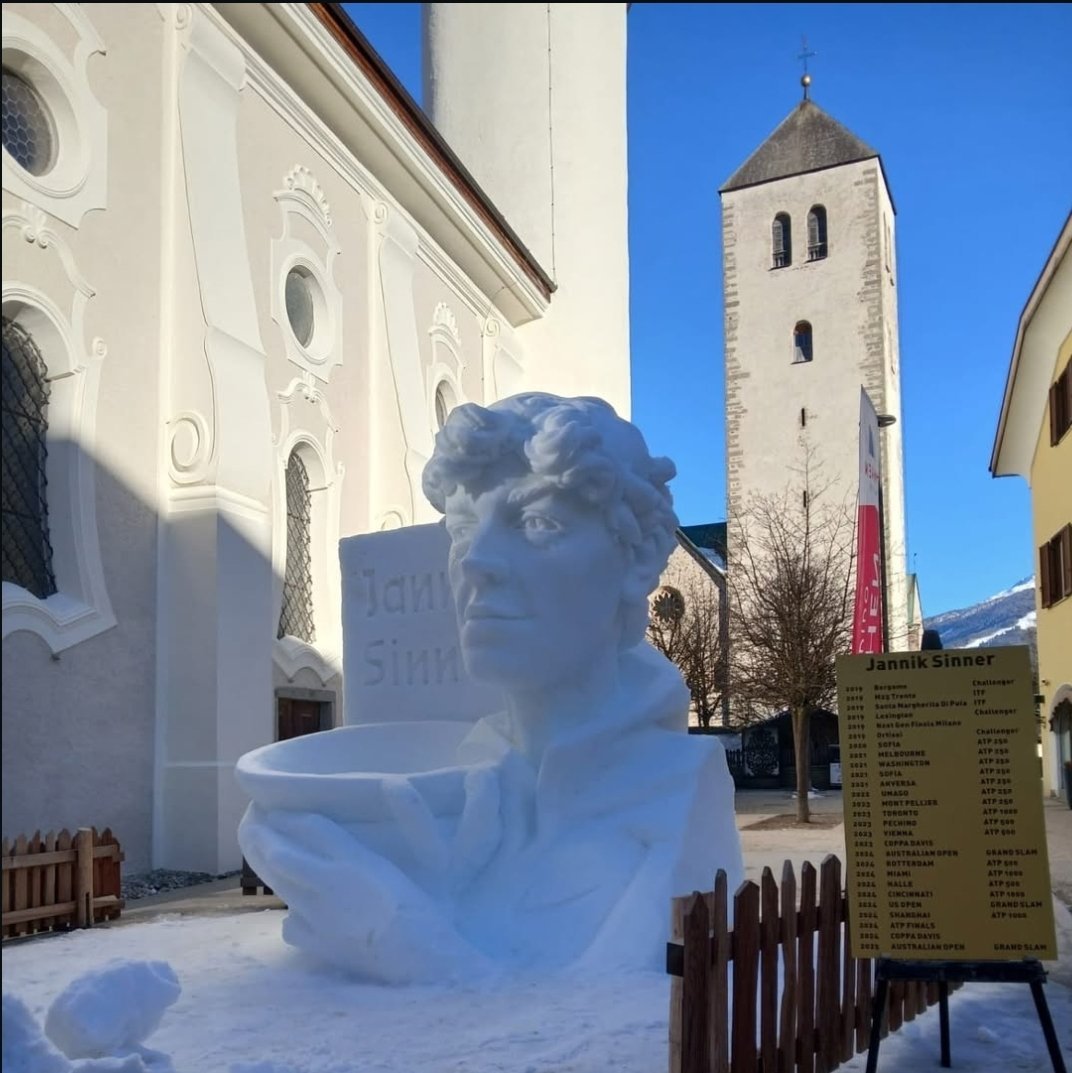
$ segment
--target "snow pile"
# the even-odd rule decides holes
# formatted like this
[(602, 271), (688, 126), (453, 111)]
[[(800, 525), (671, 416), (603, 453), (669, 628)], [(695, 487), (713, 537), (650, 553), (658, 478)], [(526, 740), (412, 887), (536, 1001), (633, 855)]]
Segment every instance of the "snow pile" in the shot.
[[(512, 974), (483, 985), (388, 987), (362, 984), (342, 972), (317, 966), (281, 941), (279, 912), (267, 911), (226, 916), (169, 918), (112, 928), (96, 928), (4, 950), (4, 988), (16, 991), (39, 1018), (71, 979), (99, 967), (111, 957), (159, 957), (171, 963), (186, 986), (151, 1039), (172, 1056), (176, 1073), (607, 1073), (656, 1073), (667, 1068), (669, 978), (662, 973), (628, 972), (583, 975), (574, 971), (540, 976)], [(967, 984), (950, 998), (953, 1059), (956, 1073), (1046, 1073), (1050, 1068), (1029, 989), (1023, 985)], [(879, 1066), (882, 1073), (922, 1073), (938, 1069), (938, 1015), (936, 1007), (882, 1041)], [(1056, 972), (1045, 990), (1066, 1061), (1072, 1057), (1072, 991), (1056, 982)], [(88, 1073), (88, 1066), (19, 1065), (7, 1057), (9, 1026), (5, 1015), (3, 1073)], [(864, 1073), (866, 1055), (859, 1055), (843, 1066), (845, 1073)]]
[(48, 1036), (69, 1058), (90, 1058), (129, 1053), (139, 1046), (158, 1026), (167, 1008), (178, 999), (181, 989), (174, 971), (168, 963), (160, 961), (117, 961), (78, 977), (57, 997), (48, 1012), (44, 1028)]
[(14, 995), (4, 993), (2, 1001), (2, 1061), (0, 1065), (5, 1073), (68, 1073), (72, 1064), (55, 1050), (41, 1032), (39, 1025), (26, 1005)]
[(114, 961), (101, 968), (94, 968), (73, 980), (53, 1002), (47, 1013), (44, 1036), (34, 1015), (20, 999), (7, 993), (3, 998), (3, 1073), (175, 1073), (169, 1056), (141, 1046), (143, 1040), (155, 1030), (167, 1008), (177, 1000), (182, 989), (171, 966), (165, 962)]

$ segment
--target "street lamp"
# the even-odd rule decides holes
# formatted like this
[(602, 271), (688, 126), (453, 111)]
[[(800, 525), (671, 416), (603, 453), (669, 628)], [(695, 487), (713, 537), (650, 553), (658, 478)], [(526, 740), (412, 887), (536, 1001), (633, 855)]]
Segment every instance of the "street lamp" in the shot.
[[(879, 449), (882, 453), (878, 489), (878, 498), (881, 582), (882, 590), (882, 611), (883, 635), (886, 652), (890, 650), (891, 642), (889, 628), (889, 612), (888, 603), (889, 597), (887, 577), (887, 558), (883, 486), (885, 478), (885, 454), (880, 445)], [(879, 429), (885, 429), (895, 424), (898, 419), (894, 415), (884, 413), (875, 415)]]

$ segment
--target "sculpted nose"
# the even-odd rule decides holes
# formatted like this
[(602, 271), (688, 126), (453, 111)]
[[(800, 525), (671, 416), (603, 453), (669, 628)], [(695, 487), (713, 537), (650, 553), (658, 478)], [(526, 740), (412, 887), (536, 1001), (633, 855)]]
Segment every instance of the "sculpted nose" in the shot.
[(507, 570), (507, 563), (504, 550), (495, 533), (482, 526), (475, 531), (462, 547), (456, 549), (456, 560), (463, 577), (469, 580), (488, 579), (498, 580), (506, 576)]

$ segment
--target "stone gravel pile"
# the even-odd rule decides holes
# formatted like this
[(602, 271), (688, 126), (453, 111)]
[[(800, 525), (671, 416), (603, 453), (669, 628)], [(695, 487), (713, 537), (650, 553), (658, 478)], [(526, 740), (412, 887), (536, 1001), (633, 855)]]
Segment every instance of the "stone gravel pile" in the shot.
[(217, 875), (209, 873), (162, 869), (124, 876), (121, 881), (121, 897), (127, 902), (158, 894), (182, 889), (237, 875), (237, 871)]

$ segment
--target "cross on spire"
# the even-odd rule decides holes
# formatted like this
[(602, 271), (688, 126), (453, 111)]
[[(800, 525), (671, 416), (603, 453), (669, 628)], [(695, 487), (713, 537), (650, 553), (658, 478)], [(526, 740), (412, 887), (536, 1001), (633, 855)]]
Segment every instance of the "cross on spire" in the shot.
[(809, 49), (806, 36), (802, 36), (802, 50), (796, 57), (803, 62), (803, 74), (801, 78), (804, 100), (808, 99), (809, 88), (811, 83), (811, 76), (808, 71), (808, 60), (818, 54), (814, 51)]

